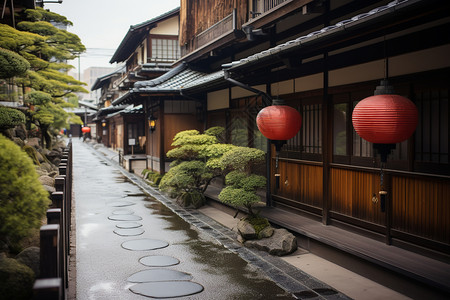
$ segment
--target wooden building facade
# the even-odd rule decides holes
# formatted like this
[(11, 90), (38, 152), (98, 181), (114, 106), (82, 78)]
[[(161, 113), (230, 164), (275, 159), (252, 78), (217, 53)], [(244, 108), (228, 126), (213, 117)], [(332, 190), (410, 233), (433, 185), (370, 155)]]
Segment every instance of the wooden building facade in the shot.
[[(167, 167), (165, 154), (171, 147), (172, 138), (178, 131), (222, 126), (226, 128), (226, 143), (259, 148), (267, 152), (267, 167), (265, 173), (269, 180), (266, 200), (268, 207), (276, 207), (279, 211), (306, 217), (326, 227), (338, 227), (354, 233), (446, 263), (444, 272), (450, 273), (450, 213), (449, 110), (448, 99), (450, 84), (450, 3), (440, 0), (359, 1), (355, 0), (288, 0), (282, 1), (252, 0), (182, 1), (180, 9), (180, 36), (181, 57), (175, 62), (171, 71), (155, 79), (136, 83), (124, 98), (117, 100), (115, 104), (142, 104), (147, 120), (151, 115), (157, 119), (156, 129), (152, 132), (146, 127), (147, 140), (153, 139), (146, 151), (156, 163), (155, 170), (165, 173)], [(359, 137), (352, 125), (352, 111), (359, 101), (372, 95), (382, 79), (387, 79), (397, 93), (415, 102), (419, 112), (419, 124), (412, 137), (396, 146), (384, 168), (383, 182), (388, 195), (384, 203), (379, 194), (381, 182), (380, 159), (372, 144)], [(275, 98), (281, 98), (302, 114), (302, 125), (298, 134), (281, 149), (277, 165), (275, 149), (260, 133), (255, 122), (257, 113)], [(441, 292), (450, 293), (450, 288), (444, 277), (430, 280)], [(280, 186), (275, 185), (275, 173), (280, 174)], [(382, 264), (390, 265), (387, 258)]]
[[(182, 1), (180, 22), (181, 30), (182, 61), (211, 74), (223, 70), (223, 81), (181, 88), (182, 94), (206, 101), (206, 128), (219, 125), (227, 128), (227, 143), (255, 147), (267, 151), (270, 181), (267, 200), (267, 205), (304, 216), (326, 225), (331, 225), (364, 235), (384, 243), (426, 255), (448, 263), (450, 259), (450, 215), (449, 110), (448, 99), (450, 83), (450, 20), (448, 16), (449, 4), (444, 1), (278, 1), (275, 6), (269, 7), (272, 1), (207, 1), (197, 10), (190, 8), (194, 4)], [(360, 138), (353, 128), (351, 115), (354, 107), (361, 100), (372, 95), (382, 79), (387, 79), (397, 94), (407, 97), (415, 103), (419, 112), (419, 123), (413, 136), (405, 142), (399, 143), (389, 157), (382, 176), (387, 195), (385, 203), (380, 196), (381, 184), (380, 159), (372, 144)], [(276, 168), (274, 146), (267, 148), (267, 141), (258, 130), (255, 121), (258, 111), (269, 104), (269, 98), (281, 98), (302, 114), (302, 126), (298, 134), (282, 148)], [(207, 44), (198, 43), (204, 33), (210, 37)], [(280, 174), (280, 187), (275, 184), (275, 173)], [(225, 26), (229, 15), (233, 18), (232, 25)], [(218, 12), (213, 16), (204, 12), (213, 9)]]

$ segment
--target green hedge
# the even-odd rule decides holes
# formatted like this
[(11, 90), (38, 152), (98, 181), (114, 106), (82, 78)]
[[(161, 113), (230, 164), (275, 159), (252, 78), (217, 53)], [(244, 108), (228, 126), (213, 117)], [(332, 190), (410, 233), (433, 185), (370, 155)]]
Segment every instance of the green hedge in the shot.
[(31, 229), (40, 227), (41, 223), (49, 204), (48, 192), (44, 189), (39, 180), (33, 163), (26, 153), (18, 146), (7, 138), (0, 134), (0, 235), (0, 240), (8, 244), (14, 250), (18, 250), (20, 241), (30, 233)]

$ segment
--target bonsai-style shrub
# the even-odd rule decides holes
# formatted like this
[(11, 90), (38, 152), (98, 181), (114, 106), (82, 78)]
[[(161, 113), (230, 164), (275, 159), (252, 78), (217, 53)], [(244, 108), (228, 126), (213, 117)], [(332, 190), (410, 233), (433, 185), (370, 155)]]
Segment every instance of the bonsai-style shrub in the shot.
[(11, 141), (0, 134), (0, 235), (0, 240), (10, 246), (11, 250), (19, 250), (21, 240), (28, 235), (31, 229), (39, 227), (49, 204), (48, 194), (39, 181), (33, 162), (23, 150)]
[(196, 130), (187, 130), (177, 133), (174, 138), (171, 145), (177, 147), (167, 152), (167, 157), (175, 160), (170, 165), (171, 169), (167, 172), (161, 180), (159, 187), (162, 191), (166, 192), (172, 197), (178, 198), (181, 205), (199, 207), (204, 204), (205, 199), (204, 193), (211, 180), (217, 175), (217, 169), (210, 168), (207, 164), (207, 161), (214, 152), (213, 150), (206, 150), (210, 147), (218, 144), (218, 136), (223, 133), (223, 128), (218, 127), (214, 127), (207, 130), (202, 134)]
[(266, 178), (263, 176), (250, 173), (253, 167), (265, 161), (265, 153), (262, 151), (254, 148), (242, 147), (234, 147), (223, 155), (220, 159), (219, 163), (225, 171), (229, 171), (225, 178), (225, 182), (227, 186), (223, 189), (219, 195), (219, 200), (227, 204), (237, 207), (242, 206), (246, 208), (252, 218), (255, 214), (252, 208), (254, 204), (260, 201), (260, 197), (256, 194), (257, 190), (265, 187), (266, 183)]
[(161, 179), (163, 176), (160, 174), (156, 172), (152, 171), (148, 169), (144, 169), (142, 172), (143, 177), (144, 177), (151, 186), (155, 187), (159, 186)]
[(266, 177), (252, 173), (252, 169), (265, 162), (265, 153), (258, 149), (246, 147), (234, 147), (225, 153), (218, 159), (218, 163), (224, 171), (228, 173), (225, 178), (226, 187), (219, 194), (219, 200), (236, 208), (243, 207), (247, 208), (248, 216), (244, 219), (240, 221), (248, 223), (254, 228), (254, 236), (259, 238), (261, 231), (270, 225), (267, 219), (261, 217), (253, 210), (253, 206), (261, 200), (257, 193), (258, 190), (264, 188), (266, 184)]

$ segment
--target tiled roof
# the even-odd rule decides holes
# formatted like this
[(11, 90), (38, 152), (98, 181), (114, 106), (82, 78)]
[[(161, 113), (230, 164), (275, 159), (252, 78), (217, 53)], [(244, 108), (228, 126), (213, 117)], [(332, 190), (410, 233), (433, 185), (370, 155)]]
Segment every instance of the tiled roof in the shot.
[(341, 21), (335, 24), (313, 32), (264, 51), (255, 54), (243, 59), (222, 65), (223, 69), (214, 73), (208, 74), (190, 69), (187, 63), (183, 63), (177, 66), (168, 72), (157, 78), (152, 80), (136, 82), (133, 89), (122, 97), (114, 101), (112, 105), (118, 105), (128, 98), (134, 93), (181, 93), (185, 90), (190, 90), (203, 87), (217, 81), (225, 80), (224, 75), (225, 72), (245, 66), (258, 63), (260, 61), (270, 59), (275, 55), (295, 49), (296, 50), (326, 37), (333, 36), (340, 32), (344, 32), (359, 24), (372, 20), (379, 21), (379, 17), (389, 14), (424, 0), (397, 0), (391, 2), (386, 5), (373, 9), (366, 13), (359, 14), (349, 19)]
[(355, 16), (350, 19), (344, 20), (332, 25), (325, 27), (322, 29), (297, 38), (263, 51), (247, 57), (240, 60), (225, 64), (222, 65), (223, 68), (232, 70), (259, 62), (259, 61), (269, 59), (275, 55), (280, 54), (295, 49), (299, 49), (304, 46), (308, 46), (318, 40), (330, 35), (332, 35), (349, 30), (354, 26), (373, 19), (376, 19), (385, 15), (393, 13), (407, 6), (423, 1), (424, 0), (397, 0), (391, 2), (386, 5), (373, 9), (366, 13), (362, 13)]

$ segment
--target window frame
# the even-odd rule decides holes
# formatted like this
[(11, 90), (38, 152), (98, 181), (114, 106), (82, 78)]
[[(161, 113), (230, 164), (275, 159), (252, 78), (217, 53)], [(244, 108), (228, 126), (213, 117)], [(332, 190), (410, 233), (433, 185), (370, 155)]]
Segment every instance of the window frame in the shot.
[[(176, 35), (161, 35), (151, 34), (153, 35), (149, 35), (149, 37), (147, 41), (147, 50), (148, 48), (146, 61), (147, 63), (162, 62), (173, 62), (177, 60), (181, 57), (181, 48), (178, 42), (178, 36)], [(175, 45), (177, 50), (175, 53), (175, 57), (164, 57), (156, 59), (153, 58), (153, 52), (154, 50), (152, 46), (154, 40), (162, 40), (175, 41)]]

